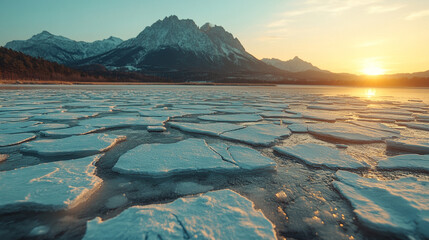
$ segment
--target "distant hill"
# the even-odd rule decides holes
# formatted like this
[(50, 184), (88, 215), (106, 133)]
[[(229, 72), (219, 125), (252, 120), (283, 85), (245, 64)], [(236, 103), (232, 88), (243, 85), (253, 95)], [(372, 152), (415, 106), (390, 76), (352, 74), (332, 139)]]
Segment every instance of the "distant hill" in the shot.
[(291, 72), (295, 72), (314, 71), (324, 71), (308, 62), (307, 62), (303, 60), (296, 56), (294, 58), (286, 61), (284, 61), (274, 58), (269, 59), (267, 58), (263, 58), (262, 61), (279, 69)]
[(37, 58), (9, 49), (0, 46), (0, 80), (47, 80), (73, 82), (117, 82), (126, 81), (130, 82), (135, 81), (143, 82), (154, 81), (165, 81), (164, 79), (156, 78), (139, 73), (117, 72), (108, 71), (104, 66), (98, 65), (86, 66), (87, 69), (81, 70), (73, 69), (58, 63), (48, 61), (41, 58)]
[(97, 55), (108, 51), (119, 45), (123, 41), (120, 39), (115, 37), (111, 37), (107, 39), (91, 42), (77, 41), (61, 36), (54, 35), (46, 31), (40, 33), (33, 36), (27, 40), (15, 40), (7, 43), (5, 47), (13, 50), (22, 52), (33, 57), (40, 57), (46, 60), (63, 64), (71, 64), (79, 60)]

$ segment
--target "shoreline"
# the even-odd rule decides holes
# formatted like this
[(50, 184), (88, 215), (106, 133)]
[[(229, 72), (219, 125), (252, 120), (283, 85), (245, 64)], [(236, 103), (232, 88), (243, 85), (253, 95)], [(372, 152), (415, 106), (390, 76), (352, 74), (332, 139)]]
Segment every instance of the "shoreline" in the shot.
[(278, 84), (266, 83), (221, 83), (199, 82), (180, 82), (176, 83), (162, 82), (74, 82), (66, 81), (44, 80), (40, 80), (36, 81), (32, 80), (0, 80), (0, 85), (198, 85), (205, 86), (203, 85), (210, 86), (275, 86)]

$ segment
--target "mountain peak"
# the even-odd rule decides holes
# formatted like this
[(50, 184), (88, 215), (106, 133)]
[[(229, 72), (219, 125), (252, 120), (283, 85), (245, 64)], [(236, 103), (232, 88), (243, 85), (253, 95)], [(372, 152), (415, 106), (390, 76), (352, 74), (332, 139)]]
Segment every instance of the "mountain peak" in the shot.
[(44, 39), (54, 36), (54, 35), (49, 32), (45, 30), (42, 31), (42, 32), (32, 36), (32, 39)]
[(271, 65), (280, 69), (292, 72), (301, 72), (310, 70), (315, 71), (323, 71), (318, 68), (314, 66), (309, 62), (307, 62), (301, 59), (297, 56), (294, 57), (294, 58), (287, 61), (283, 61), (275, 58), (267, 59), (265, 58), (261, 60), (267, 64)]

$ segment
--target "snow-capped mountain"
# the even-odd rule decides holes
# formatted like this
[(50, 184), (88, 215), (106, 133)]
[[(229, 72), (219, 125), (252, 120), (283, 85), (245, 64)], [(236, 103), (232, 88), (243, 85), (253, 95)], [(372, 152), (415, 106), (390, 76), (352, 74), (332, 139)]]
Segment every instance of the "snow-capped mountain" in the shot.
[(146, 28), (136, 37), (123, 42), (116, 48), (106, 53), (82, 61), (81, 64), (102, 64), (108, 67), (128, 67), (143, 69), (196, 70), (222, 70), (226, 71), (255, 70), (270, 67), (257, 59), (245, 51), (238, 39), (221, 27), (207, 23), (200, 28), (196, 25), (194, 21), (189, 19), (181, 20), (176, 16), (171, 16), (158, 21)]
[(315, 71), (324, 71), (316, 67), (310, 63), (303, 60), (296, 56), (294, 58), (287, 61), (284, 61), (274, 58), (269, 59), (267, 58), (262, 59), (262, 61), (279, 69), (291, 72), (301, 72), (310, 70)]
[(57, 62), (63, 64), (69, 64), (79, 60), (100, 54), (111, 50), (123, 42), (121, 39), (115, 37), (111, 37), (107, 39), (95, 41), (93, 42), (75, 41), (62, 36), (54, 35), (46, 31), (44, 31), (26, 40), (17, 40), (9, 42), (4, 47), (21, 52), (34, 57), (40, 57), (47, 60)]

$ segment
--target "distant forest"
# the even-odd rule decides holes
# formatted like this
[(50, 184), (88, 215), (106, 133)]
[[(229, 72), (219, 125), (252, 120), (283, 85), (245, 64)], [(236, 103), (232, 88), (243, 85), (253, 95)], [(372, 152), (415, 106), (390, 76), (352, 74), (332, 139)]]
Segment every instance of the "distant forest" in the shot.
[(48, 61), (41, 58), (37, 58), (9, 49), (0, 46), (0, 80), (35, 80), (46, 80), (72, 82), (152, 82), (161, 81), (162, 79), (155, 77), (146, 75), (139, 73), (107, 71), (103, 66), (92, 66), (91, 69), (86, 71), (74, 69), (68, 67), (57, 63)]
[(286, 72), (266, 73), (257, 72), (225, 73), (214, 72), (210, 73), (206, 72), (150, 72), (146, 73), (136, 72), (130, 72), (123, 70), (109, 71), (104, 66), (95, 64), (74, 69), (57, 63), (48, 61), (41, 58), (35, 58), (19, 52), (2, 47), (0, 47), (0, 80), (10, 80), (23, 81), (28, 80), (34, 83), (38, 81), (79, 82), (143, 82), (176, 83), (190, 82), (199, 83), (212, 83), (231, 84), (238, 83), (244, 84), (248, 83), (253, 84), (292, 84), (315, 85), (360, 86), (358, 87), (429, 87), (429, 78), (412, 76), (408, 77), (399, 75), (371, 76), (359, 76), (351, 74), (341, 74), (326, 72), (309, 71), (296, 73)]

